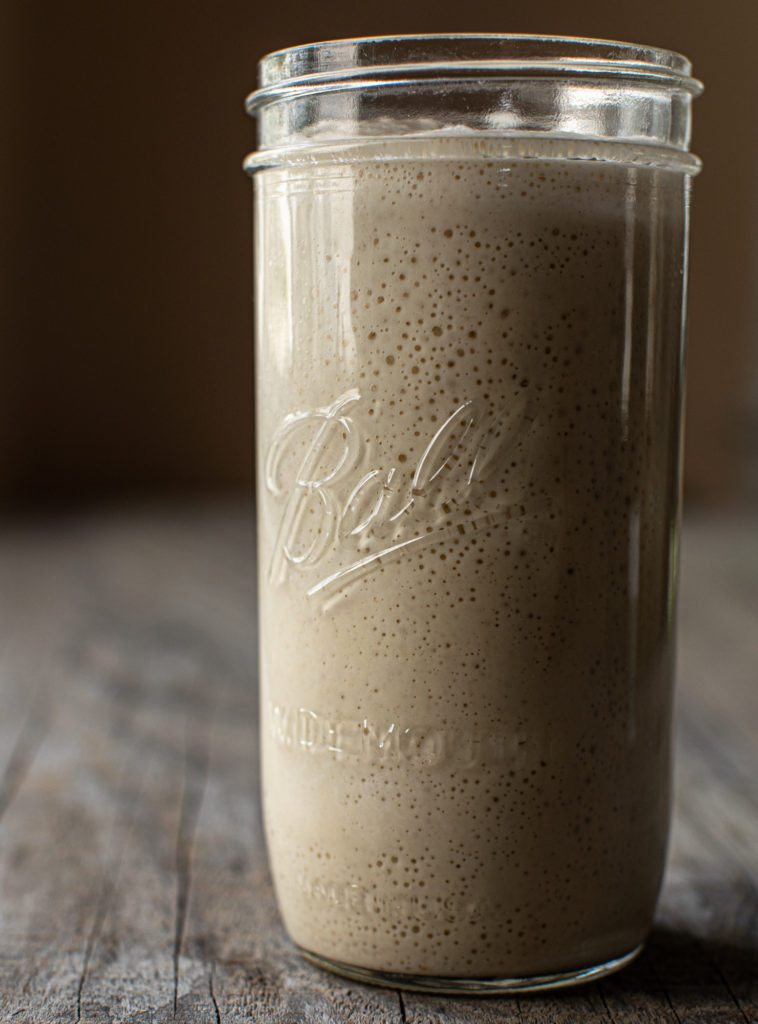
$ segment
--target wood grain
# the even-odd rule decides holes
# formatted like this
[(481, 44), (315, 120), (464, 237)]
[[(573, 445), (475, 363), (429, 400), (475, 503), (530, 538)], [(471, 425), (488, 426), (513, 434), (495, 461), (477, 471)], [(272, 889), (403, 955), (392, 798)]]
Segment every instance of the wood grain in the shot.
[(667, 877), (654, 934), (638, 962), (602, 983), (554, 994), (484, 999), (430, 997), (358, 985), (321, 972), (301, 959), (282, 932), (268, 875), (257, 796), (255, 589), (251, 516), (244, 510), (198, 506), (3, 525), (0, 542), (0, 1020), (44, 1024), (68, 1022), (254, 1024), (508, 1024), (758, 1022), (758, 809), (756, 805), (758, 714), (758, 533), (749, 520), (691, 522), (684, 533), (676, 816)]

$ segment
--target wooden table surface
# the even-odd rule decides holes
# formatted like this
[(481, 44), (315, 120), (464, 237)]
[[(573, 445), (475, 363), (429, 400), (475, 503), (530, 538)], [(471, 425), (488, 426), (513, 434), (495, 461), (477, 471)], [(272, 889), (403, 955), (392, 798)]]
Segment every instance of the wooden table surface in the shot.
[(51, 521), (6, 523), (0, 530), (0, 1020), (18, 1022), (307, 1022), (450, 1024), (461, 1022), (758, 1022), (758, 530), (755, 517), (689, 521), (685, 530), (681, 597), (676, 810), (668, 870), (655, 931), (644, 954), (625, 971), (600, 983), (556, 994), (484, 999), (419, 996), (344, 982), (302, 962), (286, 938), (276, 913), (265, 858), (257, 798), (253, 519), (244, 509), (214, 506), (71, 516)]

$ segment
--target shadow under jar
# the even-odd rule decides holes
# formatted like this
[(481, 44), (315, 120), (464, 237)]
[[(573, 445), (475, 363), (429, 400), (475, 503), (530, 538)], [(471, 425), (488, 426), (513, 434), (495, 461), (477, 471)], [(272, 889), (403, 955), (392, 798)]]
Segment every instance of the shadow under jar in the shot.
[(699, 163), (688, 151), (691, 98), (701, 90), (684, 57), (662, 50), (584, 39), (464, 35), (347, 40), (301, 47), (267, 56), (248, 106), (259, 120), (259, 149), (245, 161), (255, 183), (258, 461), (263, 797), (271, 867), (284, 923), (303, 954), (325, 967), (361, 980), (440, 992), (498, 992), (569, 984), (610, 973), (634, 957), (650, 928), (663, 870), (670, 814), (671, 717), (679, 509), (688, 194)]

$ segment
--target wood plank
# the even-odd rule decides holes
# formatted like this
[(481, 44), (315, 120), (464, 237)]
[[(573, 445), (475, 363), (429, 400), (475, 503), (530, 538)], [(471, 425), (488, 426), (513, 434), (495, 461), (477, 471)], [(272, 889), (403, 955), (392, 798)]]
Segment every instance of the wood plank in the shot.
[[(198, 553), (171, 538), (170, 545), (150, 537), (150, 559), (166, 579), (157, 598), (144, 607), (143, 579), (127, 566), (117, 573), (106, 567), (106, 580), (119, 579), (119, 601), (131, 628), (127, 631), (122, 620), (109, 625), (111, 660), (118, 667), (114, 677), (119, 705), (136, 708), (126, 737), (131, 758), (128, 777), (134, 811), (131, 822), (120, 822), (127, 835), (117, 836), (115, 847), (125, 850), (117, 871), (111, 872), (109, 898), (99, 929), (90, 936), (90, 956), (81, 996), (82, 1019), (108, 1021), (185, 1019), (192, 1022), (216, 1022), (218, 1010), (213, 993), (212, 966), (207, 957), (188, 956), (184, 944), (188, 904), (192, 881), (192, 850), (199, 816), (208, 783), (210, 742), (218, 704), (224, 694), (236, 692), (229, 679), (229, 659), (210, 627), (204, 574), (187, 574), (187, 562), (198, 571)], [(216, 595), (223, 611), (224, 594)], [(231, 704), (238, 711), (239, 699)]]

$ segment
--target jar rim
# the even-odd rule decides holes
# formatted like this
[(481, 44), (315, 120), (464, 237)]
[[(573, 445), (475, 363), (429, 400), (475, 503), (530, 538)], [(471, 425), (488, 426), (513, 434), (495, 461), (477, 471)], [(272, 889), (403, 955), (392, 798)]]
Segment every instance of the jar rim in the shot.
[(259, 88), (248, 96), (245, 107), (251, 115), (269, 102), (294, 94), (328, 92), (353, 87), (369, 78), (376, 83), (412, 78), (475, 76), (513, 78), (544, 77), (560, 79), (577, 78), (642, 80), (697, 95), (702, 91), (702, 84), (691, 76), (691, 62), (680, 53), (657, 47), (584, 37), (514, 34), (465, 33), (360, 37), (304, 44), (271, 52), (259, 62)]

